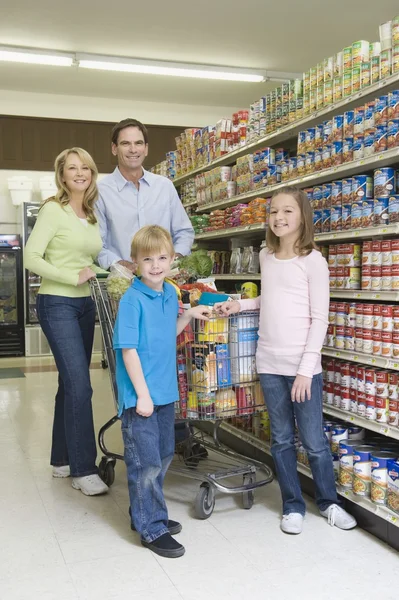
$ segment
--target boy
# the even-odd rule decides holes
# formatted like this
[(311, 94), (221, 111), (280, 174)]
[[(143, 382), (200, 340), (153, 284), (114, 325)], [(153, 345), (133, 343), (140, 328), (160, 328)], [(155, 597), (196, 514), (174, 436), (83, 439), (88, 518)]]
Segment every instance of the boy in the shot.
[(131, 247), (131, 256), (142, 276), (137, 278), (121, 299), (114, 334), (114, 348), (116, 352), (116, 379), (118, 391), (119, 415), (122, 419), (122, 431), (124, 443), (124, 457), (127, 469), (132, 524), (132, 528), (141, 534), (141, 544), (161, 556), (173, 558), (182, 556), (186, 549), (171, 536), (182, 530), (180, 523), (169, 520), (163, 492), (163, 480), (174, 454), (174, 404), (178, 399), (176, 363), (176, 338), (193, 318), (206, 319), (211, 310), (203, 305), (191, 308), (178, 318), (178, 300), (174, 286), (163, 281), (169, 273), (174, 256), (173, 242), (169, 233), (162, 226), (145, 226), (134, 236)]

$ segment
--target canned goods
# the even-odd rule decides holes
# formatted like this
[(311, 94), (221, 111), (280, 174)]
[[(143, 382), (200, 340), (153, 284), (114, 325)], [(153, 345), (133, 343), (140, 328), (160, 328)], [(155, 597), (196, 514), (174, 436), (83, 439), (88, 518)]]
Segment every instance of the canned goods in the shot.
[(388, 422), (390, 426), (397, 427), (399, 422), (399, 417), (398, 419), (399, 413), (399, 404), (398, 399), (390, 399), (389, 401), (388, 418)]
[(375, 125), (382, 123), (386, 123), (388, 116), (388, 95), (384, 95), (376, 98), (375, 103), (375, 112), (374, 117), (375, 121)]
[(350, 411), (355, 414), (357, 413), (357, 391), (352, 389), (350, 390), (350, 394), (351, 404)]
[(343, 141), (342, 154), (342, 162), (344, 163), (349, 162), (353, 160), (353, 148), (354, 140), (353, 136), (349, 137), (345, 137)]
[(367, 103), (366, 104), (364, 108), (364, 132), (368, 129), (373, 128), (375, 125), (374, 115), (375, 109), (375, 101), (371, 101)]
[(399, 333), (395, 333), (394, 331), (392, 339), (392, 357), (395, 358), (399, 358)]
[(361, 226), (365, 228), (370, 227), (374, 225), (374, 216), (375, 218), (374, 207), (375, 201), (372, 199), (362, 199), (362, 211)]
[(372, 84), (378, 82), (380, 79), (380, 59), (379, 55), (377, 56), (373, 56), (371, 60), (371, 82)]
[(375, 129), (374, 146), (374, 153), (382, 152), (386, 151), (388, 146), (387, 137), (387, 123), (380, 123), (376, 125)]
[(360, 442), (359, 441), (364, 439), (365, 435), (365, 429), (362, 428), (358, 426), (350, 426), (348, 432), (349, 430), (349, 440), (356, 441)]
[(350, 411), (351, 402), (350, 397), (350, 389), (348, 388), (343, 388), (341, 385), (340, 396), (340, 403), (339, 408), (342, 410), (346, 411)]
[(350, 111), (346, 111), (344, 114), (343, 125), (343, 137), (349, 137), (353, 136), (354, 132), (354, 112), (355, 111), (351, 110)]
[(373, 330), (372, 333), (372, 354), (376, 356), (377, 356), (381, 355), (382, 351), (382, 332), (378, 330)]
[(366, 394), (371, 396), (375, 396), (376, 392), (376, 373), (375, 369), (371, 368), (365, 368), (365, 392)]
[(383, 79), (391, 75), (392, 71), (392, 50), (390, 49), (386, 49), (381, 51), (380, 58), (380, 79)]
[(373, 306), (373, 329), (376, 330), (382, 330), (382, 306), (377, 304), (376, 304), (374, 305)]
[(329, 405), (333, 406), (334, 402), (334, 383), (332, 383), (328, 382), (325, 387), (326, 391), (326, 403)]
[(392, 253), (391, 255), (392, 250), (391, 241), (389, 240), (384, 240), (381, 245), (382, 259), (382, 266), (391, 266), (392, 264)]
[(357, 390), (361, 392), (365, 392), (365, 367), (361, 366), (357, 366), (356, 368), (357, 378)]
[(364, 290), (370, 290), (371, 288), (371, 269), (372, 267), (368, 265), (365, 265), (362, 270), (362, 274), (361, 289)]
[(340, 465), (339, 470), (339, 482), (341, 486), (347, 489), (352, 489), (353, 485), (353, 458), (354, 448), (359, 445), (359, 441), (353, 440), (347, 439), (349, 440), (341, 440), (339, 443), (339, 461)]
[(388, 397), (376, 397), (376, 418), (375, 420), (380, 423), (387, 423), (388, 421), (389, 405), (389, 401)]
[(391, 290), (392, 286), (392, 267), (390, 266), (382, 266), (382, 270), (381, 287), (382, 290)]
[(342, 207), (341, 211), (342, 217), (342, 229), (344, 230), (348, 230), (352, 228), (352, 205), (350, 204), (343, 204)]
[(362, 252), (362, 264), (363, 266), (372, 264), (372, 241), (368, 241), (363, 243)]
[(388, 461), (396, 459), (397, 457), (396, 453), (385, 451), (379, 451), (375, 452), (372, 452), (370, 457), (371, 463), (371, 483), (370, 496), (373, 503), (381, 505), (387, 505), (387, 499), (388, 469)]
[(371, 330), (373, 327), (373, 319), (374, 305), (372, 304), (363, 304), (363, 308), (362, 312), (363, 316), (363, 329)]
[(362, 218), (363, 202), (364, 201), (360, 200), (352, 203), (351, 208), (351, 222), (352, 228), (360, 228), (362, 224)]
[(342, 204), (342, 181), (333, 181), (331, 185), (331, 205), (334, 206), (341, 206)]
[(350, 364), (350, 388), (353, 390), (357, 390), (357, 380), (356, 369), (356, 365), (352, 364)]
[(397, 119), (392, 119), (388, 120), (387, 129), (387, 145), (388, 149), (397, 147), (399, 144), (399, 118), (395, 118)]
[(371, 453), (377, 449), (373, 446), (365, 445), (360, 445), (354, 448), (353, 457), (353, 491), (355, 495), (367, 497), (370, 497), (371, 477)]
[(359, 392), (358, 390), (357, 395), (357, 414), (362, 417), (366, 417), (366, 394), (363, 392)]
[(373, 179), (371, 176), (363, 175), (359, 175), (352, 178), (352, 193), (351, 197), (352, 201), (357, 201), (358, 199), (373, 198)]
[(355, 328), (355, 351), (359, 353), (363, 353), (363, 329), (361, 328)]
[(388, 474), (387, 475), (387, 507), (397, 513), (399, 513), (399, 461), (394, 459), (388, 460), (387, 467)]
[(388, 107), (387, 112), (388, 120), (391, 119), (398, 119), (399, 117), (399, 90), (394, 90), (388, 94)]
[(366, 403), (365, 416), (367, 420), (371, 420), (374, 421), (376, 417), (376, 400), (375, 396), (371, 396), (366, 394)]
[(382, 266), (382, 245), (381, 241), (377, 240), (376, 240), (372, 242), (371, 247), (371, 265), (374, 266)]
[(354, 134), (359, 133), (363, 133), (364, 131), (365, 110), (364, 106), (355, 108), (354, 112), (353, 129)]
[(375, 198), (374, 203), (374, 224), (384, 226), (389, 224), (389, 215), (388, 211), (389, 207), (389, 197), (383, 197), (381, 198)]
[(338, 453), (339, 449), (339, 444), (341, 440), (347, 440), (348, 438), (348, 429), (345, 427), (340, 425), (336, 425), (332, 430), (331, 437), (331, 449), (332, 453)]
[(376, 376), (376, 396), (383, 398), (388, 398), (389, 393), (389, 373), (386, 371), (377, 371)]
[(334, 387), (333, 406), (337, 408), (340, 408), (341, 400), (341, 386), (335, 382)]
[(385, 168), (377, 169), (374, 172), (374, 195), (376, 198), (389, 197), (391, 193), (396, 191), (395, 173), (395, 169), (389, 167)]
[(389, 204), (388, 208), (389, 216), (389, 223), (397, 223), (399, 220), (399, 195), (395, 195), (391, 194), (389, 198)]
[(356, 305), (356, 314), (355, 327), (360, 328), (364, 327), (363, 326), (363, 304), (359, 303), (357, 304)]

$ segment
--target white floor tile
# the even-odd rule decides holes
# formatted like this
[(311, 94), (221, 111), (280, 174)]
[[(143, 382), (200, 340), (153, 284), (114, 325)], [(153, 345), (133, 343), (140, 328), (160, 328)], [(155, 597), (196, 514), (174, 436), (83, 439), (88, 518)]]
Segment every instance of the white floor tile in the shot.
[[(396, 600), (396, 589), (392, 584), (392, 577), (399, 567), (398, 553), (360, 529), (346, 532), (328, 526), (327, 521), (320, 517), (313, 501), (309, 499), (303, 533), (299, 536), (285, 536), (279, 529), (281, 506), (280, 492), (276, 481), (256, 491), (254, 507), (248, 511), (242, 509), (242, 497), (217, 493), (215, 511), (207, 521), (194, 519), (193, 505), (201, 482), (172, 474), (166, 477), (165, 492), (170, 518), (181, 521), (184, 530), (177, 538), (187, 548), (183, 558), (171, 560), (160, 558), (141, 546), (138, 535), (131, 532), (128, 514), (129, 500), (124, 462), (117, 462), (115, 482), (106, 496), (90, 498), (71, 488), (71, 479), (52, 479), (49, 458), (54, 399), (57, 384), (55, 372), (30, 373), (23, 379), (0, 380), (0, 473), (3, 483), (0, 494), (0, 600), (219, 600), (224, 597), (230, 600), (290, 600), (307, 600), (310, 596), (323, 600), (369, 598), (375, 595), (386, 600)], [(97, 430), (115, 414), (107, 371), (96, 370), (92, 372), (94, 417)], [(105, 436), (106, 444), (111, 451), (122, 453), (121, 425), (117, 423)], [(0, 365), (51, 364), (51, 360), (15, 360), (7, 364), (1, 359)]]

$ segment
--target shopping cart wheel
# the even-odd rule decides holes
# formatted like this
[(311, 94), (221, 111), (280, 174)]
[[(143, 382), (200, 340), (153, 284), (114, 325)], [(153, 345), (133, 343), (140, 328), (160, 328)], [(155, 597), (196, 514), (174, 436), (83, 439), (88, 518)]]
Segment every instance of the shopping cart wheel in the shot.
[(99, 467), (99, 475), (103, 482), (110, 487), (113, 483), (115, 478), (115, 468), (116, 460), (107, 458), (108, 457), (103, 457), (100, 462)]
[(215, 494), (213, 486), (207, 482), (201, 483), (200, 489), (196, 497), (195, 502), (195, 514), (197, 518), (203, 520), (209, 518), (212, 514), (214, 509), (215, 503)]
[[(243, 508), (249, 510), (247, 509), (251, 509), (254, 503), (254, 493), (251, 489), (247, 491), (243, 492)], [(255, 479), (253, 475), (244, 475), (243, 480), (243, 485), (253, 484), (255, 483)]]
[(103, 370), (104, 368), (104, 370), (108, 368), (108, 364), (106, 360), (107, 359), (102, 359), (101, 362), (101, 366)]

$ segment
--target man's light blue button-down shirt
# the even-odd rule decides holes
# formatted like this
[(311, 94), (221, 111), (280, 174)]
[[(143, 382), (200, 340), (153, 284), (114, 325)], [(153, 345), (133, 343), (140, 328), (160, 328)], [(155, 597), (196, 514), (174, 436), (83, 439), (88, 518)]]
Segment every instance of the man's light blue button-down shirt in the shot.
[(141, 227), (148, 225), (160, 225), (170, 232), (174, 243), (175, 252), (184, 255), (189, 254), (194, 240), (194, 232), (190, 221), (172, 182), (166, 178), (143, 170), (143, 175), (139, 181), (139, 191), (133, 182), (127, 181), (117, 167), (113, 173), (104, 177), (98, 184), (99, 196), (96, 206), (96, 214), (99, 222), (103, 248), (98, 257), (98, 261), (101, 267), (107, 269), (115, 262), (122, 260), (131, 260), (130, 251), (132, 238)]

